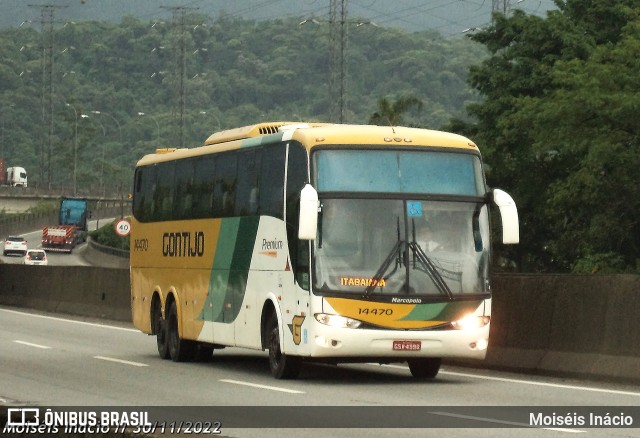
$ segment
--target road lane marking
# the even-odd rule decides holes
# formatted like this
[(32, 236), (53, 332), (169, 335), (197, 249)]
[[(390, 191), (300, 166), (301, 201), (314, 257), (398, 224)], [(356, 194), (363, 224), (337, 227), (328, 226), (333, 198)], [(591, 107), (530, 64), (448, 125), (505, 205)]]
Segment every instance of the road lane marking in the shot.
[(302, 391), (294, 390), (283, 388), (271, 386), (261, 385), (252, 383), (233, 380), (225, 379), (221, 379), (220, 382), (240, 385), (258, 388), (295, 394), (303, 394), (306, 392)]
[(45, 319), (53, 320), (78, 324), (96, 327), (113, 329), (116, 330), (127, 331), (137, 333), (141, 333), (139, 330), (135, 329), (114, 326), (105, 324), (85, 322), (86, 321), (80, 321), (69, 319), (36, 314), (0, 308), (0, 311), (14, 314), (28, 316)]
[(147, 364), (119, 359), (101, 356), (92, 356), (96, 359), (113, 362), (118, 363), (135, 366), (140, 367), (145, 367), (150, 366)]
[(12, 342), (28, 346), (43, 349), (50, 349), (53, 347), (27, 342), (25, 341), (15, 340)]
[(544, 386), (563, 389), (579, 390), (584, 391), (603, 393), (622, 395), (640, 397), (640, 393), (636, 392), (616, 390), (609, 389), (595, 388), (573, 385), (558, 384), (542, 382), (537, 382), (517, 379), (493, 377), (489, 376), (483, 376), (465, 373), (451, 372), (445, 371), (444, 374), (465, 377), (470, 377), (487, 380), (498, 381), (509, 383), (515, 383), (539, 386)]
[[(552, 387), (555, 388), (576, 390), (612, 394), (636, 397), (640, 397), (640, 392), (636, 392), (608, 389), (596, 388), (573, 385), (557, 384), (545, 382), (539, 382), (517, 379), (505, 378), (479, 375), (475, 374), (446, 371), (440, 371), (440, 374), (480, 379), (485, 380), (498, 381), (508, 383), (514, 383), (538, 386)], [(393, 365), (386, 364), (381, 366), (383, 366), (407, 370), (407, 366)], [(370, 364), (373, 365), (380, 365), (376, 364)]]
[[(429, 412), (430, 414), (465, 419), (469, 419), (484, 422), (501, 424), (510, 425), (518, 427), (525, 427), (529, 428), (533, 427), (530, 424), (501, 420), (485, 417), (480, 417), (444, 412)], [(536, 429), (542, 429), (552, 431), (571, 433), (586, 433), (586, 431), (574, 429), (562, 428), (555, 428), (539, 427), (541, 428), (536, 427)]]

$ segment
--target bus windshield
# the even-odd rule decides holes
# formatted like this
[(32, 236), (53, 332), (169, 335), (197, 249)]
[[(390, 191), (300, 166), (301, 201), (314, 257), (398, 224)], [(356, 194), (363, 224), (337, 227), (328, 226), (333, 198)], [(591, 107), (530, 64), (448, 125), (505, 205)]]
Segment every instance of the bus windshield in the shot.
[(443, 152), (422, 148), (422, 150), (389, 150), (367, 149), (363, 150), (337, 149), (319, 150), (313, 154), (318, 192), (360, 192), (437, 194), (467, 196), (484, 196), (484, 188), (480, 160), (477, 155), (457, 152)]
[(377, 298), (407, 296), (438, 300), (452, 300), (464, 296), (488, 294), (489, 227), (487, 210), (483, 197), (485, 189), (479, 156), (467, 153), (443, 151), (432, 148), (388, 150), (372, 149), (324, 149), (315, 152), (312, 160), (315, 179), (321, 201), (318, 236), (314, 243), (314, 291), (323, 294), (360, 294)]
[(387, 199), (323, 198), (321, 202), (318, 236), (314, 242), (314, 290), (321, 294), (356, 294), (377, 298), (420, 297), (426, 300), (451, 300), (471, 295), (488, 294), (489, 229), (487, 208), (483, 201), (473, 202)]

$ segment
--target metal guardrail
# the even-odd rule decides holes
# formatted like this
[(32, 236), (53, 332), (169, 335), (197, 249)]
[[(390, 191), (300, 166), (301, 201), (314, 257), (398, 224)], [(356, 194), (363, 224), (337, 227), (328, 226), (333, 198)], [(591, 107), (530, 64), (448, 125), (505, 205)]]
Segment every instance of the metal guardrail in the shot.
[(98, 186), (84, 186), (74, 191), (72, 186), (63, 185), (57, 186), (41, 185), (37, 185), (26, 187), (15, 187), (0, 185), (0, 198), (39, 198), (48, 199), (64, 197), (81, 197), (94, 200), (105, 199), (115, 200), (120, 199), (127, 200), (129, 191), (121, 186), (102, 187)]
[(130, 254), (129, 250), (125, 250), (102, 245), (93, 240), (94, 239), (89, 238), (88, 241), (89, 245), (94, 249), (102, 253), (115, 256), (120, 257), (124, 259), (129, 259)]

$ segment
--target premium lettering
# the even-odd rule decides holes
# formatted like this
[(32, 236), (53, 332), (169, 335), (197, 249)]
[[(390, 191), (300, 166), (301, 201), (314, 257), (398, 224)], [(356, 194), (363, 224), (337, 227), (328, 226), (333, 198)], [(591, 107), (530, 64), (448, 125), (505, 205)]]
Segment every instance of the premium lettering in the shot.
[(271, 240), (263, 239), (262, 242), (262, 249), (263, 251), (268, 250), (279, 250), (283, 249), (283, 241), (281, 240)]
[(162, 245), (163, 256), (168, 257), (201, 257), (204, 255), (205, 247), (205, 237), (204, 232), (200, 231), (194, 233), (188, 232), (169, 232), (163, 234)]

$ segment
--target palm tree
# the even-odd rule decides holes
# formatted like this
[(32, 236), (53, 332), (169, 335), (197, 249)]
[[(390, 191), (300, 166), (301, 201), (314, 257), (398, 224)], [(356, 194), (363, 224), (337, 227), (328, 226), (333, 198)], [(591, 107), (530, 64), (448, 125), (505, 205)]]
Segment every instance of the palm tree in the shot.
[(423, 103), (415, 97), (411, 96), (404, 96), (397, 99), (395, 102), (391, 103), (387, 98), (383, 97), (378, 100), (378, 110), (369, 118), (369, 124), (385, 126), (395, 126), (403, 124), (403, 120), (402, 115), (414, 107), (419, 110), (422, 109)]

